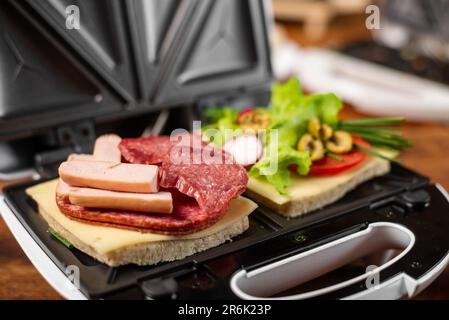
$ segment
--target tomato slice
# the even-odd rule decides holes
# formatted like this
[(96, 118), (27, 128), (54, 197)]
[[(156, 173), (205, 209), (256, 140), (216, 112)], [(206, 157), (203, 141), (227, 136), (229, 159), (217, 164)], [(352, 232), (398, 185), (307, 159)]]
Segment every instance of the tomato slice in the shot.
[(243, 124), (249, 121), (247, 117), (251, 117), (251, 113), (252, 114), (256, 111), (253, 109), (247, 108), (249, 109), (243, 109), (239, 114), (236, 122), (239, 124)]
[(239, 116), (245, 115), (245, 114), (254, 112), (255, 110), (251, 108), (247, 108), (242, 110), (241, 110), (239, 114)]
[[(321, 160), (314, 162), (313, 163), (310, 168), (309, 174), (315, 176), (332, 176), (348, 170), (356, 166), (366, 159), (367, 155), (363, 152), (355, 148), (351, 152), (337, 155), (343, 159), (341, 161), (327, 156)], [(367, 149), (371, 149), (371, 145), (360, 137), (354, 136), (353, 139), (354, 143), (363, 147)]]
[[(325, 157), (321, 160), (313, 162), (310, 168), (309, 175), (316, 176), (331, 176), (339, 174), (352, 168), (356, 166), (366, 159), (367, 155), (363, 152), (355, 148), (351, 152), (343, 154), (338, 154), (338, 156), (343, 159), (340, 161), (335, 159), (328, 156)], [(359, 145), (367, 149), (371, 149), (371, 145), (367, 142), (361, 138), (357, 136), (353, 136), (353, 143)], [(296, 172), (297, 170), (297, 166), (292, 164), (289, 168), (291, 171)]]

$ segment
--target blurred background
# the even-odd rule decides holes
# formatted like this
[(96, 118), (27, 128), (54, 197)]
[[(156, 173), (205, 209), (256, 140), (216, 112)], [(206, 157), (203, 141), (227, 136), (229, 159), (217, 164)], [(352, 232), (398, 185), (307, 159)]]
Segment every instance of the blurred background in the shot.
[(404, 164), (422, 172), (449, 189), (449, 167), (446, 156), (449, 145), (449, 24), (447, 17), (449, 10), (449, 0), (387, 0), (383, 1), (365, 0), (272, 0), (272, 9), (276, 21), (273, 33), (273, 66), (276, 78), (281, 80), (297, 74), (307, 92), (334, 92), (345, 100), (346, 106), (343, 117), (390, 116), (405, 116), (409, 122), (403, 127), (404, 134), (414, 141), (415, 147), (400, 156)]
[(375, 115), (405, 115), (409, 120), (449, 122), (449, 42), (449, 22), (446, 16), (449, 9), (449, 0), (410, 0), (406, 1), (396, 0), (377, 1), (369, 0), (273, 0), (273, 10), (277, 23), (273, 37), (274, 49), (273, 62), (276, 78), (283, 79), (292, 74), (299, 75), (305, 87), (311, 91), (333, 91), (356, 106), (358, 110)]

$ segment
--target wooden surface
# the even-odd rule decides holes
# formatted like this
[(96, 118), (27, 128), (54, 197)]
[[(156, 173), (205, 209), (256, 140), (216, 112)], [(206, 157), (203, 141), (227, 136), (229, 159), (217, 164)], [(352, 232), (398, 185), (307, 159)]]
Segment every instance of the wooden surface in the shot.
[[(60, 299), (60, 295), (53, 290), (36, 270), (25, 255), (1, 219), (0, 220), (0, 299)], [(438, 182), (449, 190), (449, 162), (447, 158), (449, 147), (449, 128), (439, 124), (416, 124), (408, 123), (403, 128), (405, 135), (414, 141), (415, 147), (400, 156), (405, 165), (430, 177), (434, 182)], [(416, 298), (420, 299), (449, 299), (449, 268), (426, 290)], [(354, 18), (355, 26), (349, 31), (343, 30), (340, 34), (336, 27), (324, 40), (329, 46), (366, 36), (366, 32), (358, 26), (361, 21), (358, 17)], [(287, 34), (302, 44), (307, 44), (307, 40), (303, 37), (300, 26), (290, 24), (287, 28)], [(356, 112), (350, 107), (346, 107), (343, 116), (348, 117), (356, 117), (365, 116)]]
[[(45, 280), (34, 267), (22, 250), (2, 219), (0, 219), (0, 300), (9, 299), (61, 299), (61, 297)], [(0, 181), (0, 190), (7, 184)]]
[(315, 1), (283, 0), (273, 0), (273, 12), (277, 18), (281, 18), (290, 21), (302, 22), (304, 29), (304, 34), (309, 38), (318, 39), (330, 33), (331, 21), (340, 16), (348, 17), (355, 13), (364, 12), (367, 5), (373, 1), (371, 0), (359, 0), (355, 2), (353, 1), (341, 0), (336, 3), (336, 1)]
[(327, 32), (320, 38), (310, 37), (306, 34), (304, 25), (300, 23), (288, 22), (284, 22), (277, 24), (284, 29), (287, 36), (292, 40), (298, 43), (302, 46), (311, 47), (309, 46), (330, 47), (336, 47), (355, 41), (370, 38), (371, 34), (365, 27), (365, 21), (366, 17), (363, 15), (349, 15), (345, 16), (340, 16), (333, 19), (331, 27), (329, 27)]

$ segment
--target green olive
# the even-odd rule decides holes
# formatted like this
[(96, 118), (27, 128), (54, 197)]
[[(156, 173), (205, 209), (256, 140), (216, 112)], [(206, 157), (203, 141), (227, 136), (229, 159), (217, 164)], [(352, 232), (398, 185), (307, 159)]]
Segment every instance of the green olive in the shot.
[(324, 141), (326, 141), (330, 139), (333, 135), (333, 129), (329, 126), (327, 124), (323, 124), (320, 129), (320, 139)]
[(308, 123), (308, 131), (312, 136), (313, 137), (317, 139), (320, 139), (320, 132), (321, 124), (319, 118), (315, 117), (311, 119), (310, 119)]
[(301, 138), (298, 143), (297, 148), (299, 151), (307, 151), (311, 154), (310, 155), (312, 161), (316, 161), (322, 159), (325, 155), (323, 143), (319, 140), (313, 138), (311, 134), (306, 134), (301, 137)]
[(244, 114), (238, 117), (237, 122), (245, 132), (250, 131), (254, 131), (254, 132), (260, 129), (266, 129), (270, 125), (271, 119), (269, 115), (265, 113), (258, 111), (253, 111)]
[(308, 124), (308, 130), (311, 135), (316, 139), (323, 140), (321, 141), (326, 141), (330, 139), (333, 135), (333, 131), (331, 127), (326, 124), (321, 124), (319, 118), (315, 117), (310, 120)]
[(353, 141), (352, 136), (348, 132), (342, 131), (336, 131), (333, 135), (331, 139), (326, 143), (326, 147), (330, 152), (338, 154), (350, 152), (352, 149), (353, 145)]

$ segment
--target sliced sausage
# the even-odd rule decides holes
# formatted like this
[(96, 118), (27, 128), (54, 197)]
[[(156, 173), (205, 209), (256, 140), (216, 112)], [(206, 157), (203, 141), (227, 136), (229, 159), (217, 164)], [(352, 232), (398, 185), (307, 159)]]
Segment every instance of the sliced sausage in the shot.
[(64, 182), (72, 186), (93, 188), (106, 190), (127, 192), (144, 193), (154, 193), (158, 191), (158, 167), (150, 165), (131, 164), (96, 161), (84, 161), (74, 160), (76, 161), (63, 162), (59, 168), (59, 174)]
[(93, 158), (98, 161), (102, 161), (121, 162), (121, 153), (119, 149), (119, 145), (122, 140), (118, 135), (112, 134), (106, 134), (108, 135), (103, 135), (97, 138), (95, 144), (93, 154)]
[(132, 193), (86, 188), (69, 188), (69, 200), (71, 204), (86, 207), (94, 208), (113, 209), (133, 211), (143, 212), (158, 213), (171, 214), (173, 210), (173, 204), (171, 192), (162, 192), (147, 194)]

